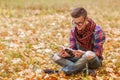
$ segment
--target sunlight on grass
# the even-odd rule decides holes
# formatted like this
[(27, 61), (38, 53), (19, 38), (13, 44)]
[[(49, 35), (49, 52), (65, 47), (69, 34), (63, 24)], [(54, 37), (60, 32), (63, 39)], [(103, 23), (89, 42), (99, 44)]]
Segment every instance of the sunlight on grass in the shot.
[[(50, 78), (53, 78), (57, 80), (111, 80), (119, 80), (120, 78), (120, 54), (119, 56), (120, 50), (120, 31), (119, 27), (120, 23), (120, 9), (119, 5), (120, 1), (118, 0), (65, 0), (0, 0), (0, 80), (34, 80), (32, 79), (39, 80), (46, 80)], [(86, 8), (88, 12), (88, 16), (92, 18), (98, 24), (99, 24), (106, 33), (107, 40), (104, 46), (104, 51), (103, 55), (104, 55), (103, 67), (102, 67), (97, 71), (97, 75), (96, 77), (88, 76), (84, 77), (80, 74), (70, 75), (72, 76), (66, 76), (62, 73), (61, 72), (58, 76), (57, 74), (49, 75), (43, 73), (43, 69), (49, 68), (52, 69), (60, 69), (61, 67), (54, 63), (51, 58), (54, 53), (58, 52), (59, 48), (58, 49), (58, 45), (63, 45), (67, 47), (69, 46), (69, 34), (70, 30), (72, 27), (70, 12), (73, 8), (77, 7), (79, 7), (77, 6)]]

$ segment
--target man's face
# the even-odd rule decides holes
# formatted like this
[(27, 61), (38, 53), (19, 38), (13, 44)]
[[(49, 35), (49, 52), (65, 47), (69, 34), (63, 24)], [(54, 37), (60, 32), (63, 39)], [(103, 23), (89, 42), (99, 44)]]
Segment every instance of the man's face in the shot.
[(82, 16), (81, 16), (77, 18), (73, 18), (73, 24), (78, 28), (76, 29), (81, 30), (85, 28), (86, 26), (86, 18), (85, 18)]

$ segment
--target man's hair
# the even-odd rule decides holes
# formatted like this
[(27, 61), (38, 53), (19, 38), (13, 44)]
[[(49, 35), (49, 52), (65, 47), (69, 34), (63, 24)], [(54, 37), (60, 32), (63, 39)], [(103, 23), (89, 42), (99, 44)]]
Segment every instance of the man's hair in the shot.
[(85, 18), (87, 15), (87, 11), (83, 8), (80, 7), (76, 8), (71, 11), (71, 15), (73, 18), (77, 18), (81, 16), (83, 16)]

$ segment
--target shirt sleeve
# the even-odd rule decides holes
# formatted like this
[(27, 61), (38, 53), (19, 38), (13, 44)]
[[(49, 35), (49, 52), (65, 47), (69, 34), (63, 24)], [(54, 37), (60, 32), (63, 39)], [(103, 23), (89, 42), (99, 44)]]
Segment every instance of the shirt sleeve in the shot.
[(102, 57), (103, 47), (103, 43), (104, 45), (105, 39), (106, 39), (105, 34), (100, 28), (99, 26), (99, 29), (94, 32), (94, 46), (93, 50), (96, 54), (97, 56)]
[(70, 48), (76, 50), (77, 50), (76, 42), (74, 34), (74, 29), (72, 29), (70, 33)]

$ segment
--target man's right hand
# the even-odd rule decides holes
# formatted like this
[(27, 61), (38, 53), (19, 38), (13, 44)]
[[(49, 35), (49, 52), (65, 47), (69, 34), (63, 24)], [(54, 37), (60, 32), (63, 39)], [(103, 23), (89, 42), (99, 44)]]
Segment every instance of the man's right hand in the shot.
[(64, 47), (60, 47), (60, 52), (59, 53), (61, 57), (70, 57), (70, 55), (65, 51)]

